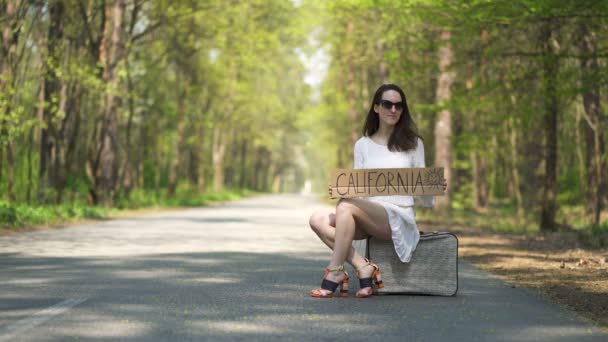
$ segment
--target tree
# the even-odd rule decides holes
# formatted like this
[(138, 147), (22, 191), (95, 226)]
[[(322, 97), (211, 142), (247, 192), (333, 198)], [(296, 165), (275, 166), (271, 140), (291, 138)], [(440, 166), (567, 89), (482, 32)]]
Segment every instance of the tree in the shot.
[[(449, 109), (444, 107), (439, 113), (435, 126), (435, 165), (443, 167), (446, 181), (450, 184), (452, 180), (451, 173), (452, 168), (451, 163), (451, 143), (450, 139), (452, 135), (451, 113)], [(451, 94), (451, 87), (455, 76), (453, 72), (449, 69), (453, 61), (453, 52), (449, 41), (451, 37), (451, 31), (443, 31), (440, 38), (443, 44), (439, 49), (439, 67), (440, 73), (437, 83), (437, 92), (436, 96), (438, 104), (445, 107), (445, 102), (450, 100)], [(441, 210), (445, 210), (449, 208), (449, 192), (443, 197), (439, 197), (436, 201), (436, 206)]]
[(606, 161), (603, 157), (605, 149), (604, 134), (604, 118), (601, 111), (600, 96), (600, 88), (597, 76), (599, 72), (597, 53), (597, 38), (595, 33), (587, 22), (580, 22), (579, 27), (579, 48), (582, 55), (580, 59), (582, 93), (585, 123), (585, 138), (586, 152), (585, 165), (587, 172), (587, 193), (588, 199), (586, 211), (591, 215), (593, 224), (599, 226), (602, 206), (601, 202), (605, 188)]
[(105, 24), (100, 46), (99, 61), (102, 71), (101, 76), (106, 88), (102, 95), (100, 103), (96, 132), (91, 155), (89, 161), (90, 169), (89, 174), (92, 184), (90, 191), (93, 202), (111, 206), (117, 185), (118, 173), (118, 153), (119, 149), (117, 109), (120, 105), (121, 98), (118, 94), (120, 83), (119, 72), (124, 56), (124, 43), (123, 26), (126, 0), (116, 0), (105, 3)]

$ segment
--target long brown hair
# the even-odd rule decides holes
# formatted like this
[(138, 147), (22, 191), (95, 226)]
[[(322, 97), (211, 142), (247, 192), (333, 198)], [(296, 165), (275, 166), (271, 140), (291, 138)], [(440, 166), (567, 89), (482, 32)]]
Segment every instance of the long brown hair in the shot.
[(383, 84), (376, 91), (366, 119), (363, 131), (363, 135), (369, 137), (378, 131), (379, 127), (379, 114), (374, 111), (374, 105), (379, 105), (385, 91), (392, 90), (397, 91), (401, 96), (403, 103), (403, 109), (399, 120), (396, 124), (388, 142), (388, 149), (391, 151), (406, 151), (417, 148), (417, 138), (422, 139), (417, 130), (417, 127), (412, 118), (409, 111), (405, 95), (401, 88), (394, 84)]

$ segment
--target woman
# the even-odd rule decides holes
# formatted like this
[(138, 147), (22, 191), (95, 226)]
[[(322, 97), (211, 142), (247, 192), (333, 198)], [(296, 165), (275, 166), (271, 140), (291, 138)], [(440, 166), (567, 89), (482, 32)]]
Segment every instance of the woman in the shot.
[[(342, 266), (345, 260), (353, 266), (360, 281), (360, 288), (355, 295), (360, 298), (370, 297), (373, 293), (372, 280), (379, 288), (383, 287), (379, 267), (359, 254), (352, 246), (353, 240), (361, 240), (373, 236), (380, 239), (393, 241), (396, 252), (402, 262), (409, 262), (419, 240), (420, 235), (415, 222), (414, 201), (412, 196), (377, 196), (363, 198), (341, 199), (337, 205), (335, 212), (327, 211), (317, 211), (310, 217), (310, 226), (319, 237), (333, 252), (331, 260), (325, 271), (321, 287), (311, 291), (311, 296), (324, 298), (333, 296), (335, 289), (340, 285), (340, 296), (348, 296), (348, 275)], [(384, 84), (376, 91), (363, 130), (363, 136), (354, 145), (354, 169), (381, 168), (425, 168), (424, 147), (408, 109), (404, 92), (395, 84)], [(419, 196), (425, 207), (433, 207), (434, 200), (433, 196)], [(444, 180), (443, 188), (446, 189), (447, 185)], [(332, 190), (330, 185), (329, 192), (331, 196)]]

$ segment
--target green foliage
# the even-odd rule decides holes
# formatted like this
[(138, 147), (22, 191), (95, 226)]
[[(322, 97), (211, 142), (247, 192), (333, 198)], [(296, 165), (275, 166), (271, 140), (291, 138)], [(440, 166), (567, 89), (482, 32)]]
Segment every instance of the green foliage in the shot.
[(588, 245), (598, 248), (603, 248), (608, 247), (608, 222), (601, 222), (600, 225), (589, 225), (585, 226), (578, 231), (579, 238)]
[(9, 205), (5, 203), (1, 203), (3, 204), (0, 204), (0, 222), (3, 222), (9, 224), (13, 224), (17, 222), (17, 211), (14, 207)]
[(128, 210), (155, 207), (193, 207), (204, 206), (216, 202), (231, 201), (255, 194), (255, 192), (244, 190), (226, 191), (219, 193), (200, 193), (192, 188), (182, 187), (175, 197), (169, 199), (156, 196), (156, 192), (137, 190), (131, 193), (129, 199), (121, 198), (116, 202), (116, 209), (110, 209), (103, 207), (90, 206), (85, 204), (68, 204), (41, 206), (30, 206), (21, 204), (13, 205), (0, 201), (0, 227), (16, 228), (33, 225), (40, 225), (59, 224), (84, 218), (96, 219), (105, 218), (118, 213), (122, 210)]
[(608, 234), (608, 222), (603, 222), (599, 225), (595, 225), (591, 227), (591, 233), (596, 236), (604, 235)]
[[(561, 0), (529, 1), (482, 0), (478, 1), (346, 1), (312, 2), (326, 15), (318, 17), (332, 62), (322, 88), (322, 99), (308, 127), (317, 127), (309, 145), (320, 150), (309, 152), (316, 165), (322, 162), (320, 169), (330, 169), (338, 164), (349, 166), (352, 147), (348, 137), (362, 126), (366, 107), (360, 105), (381, 82), (378, 76), (381, 62), (387, 66), (389, 82), (399, 84), (404, 88), (412, 114), (424, 138), (428, 165), (434, 154), (433, 134), (436, 113), (444, 108), (451, 110), (453, 134), (451, 138), (452, 162), (455, 179), (450, 186), (452, 208), (463, 214), (473, 209), (475, 166), (472, 155), (485, 160), (484, 171), (491, 206), (501, 203), (501, 215), (515, 217), (519, 206), (532, 228), (541, 203), (544, 171), (544, 116), (547, 110), (544, 90), (546, 82), (542, 67), (546, 57), (540, 47), (540, 29), (550, 20), (558, 23), (553, 44), (559, 44), (559, 70), (555, 77), (556, 91), (559, 98), (558, 145), (558, 186), (557, 201), (560, 207), (567, 205), (583, 207), (585, 200), (584, 156), (586, 152), (581, 94), (591, 89), (581, 89), (581, 65), (579, 45), (581, 22), (590, 26), (597, 37), (606, 34), (607, 3), (593, 2), (582, 4)], [(447, 30), (451, 32), (450, 44), (455, 57), (450, 69), (456, 74), (450, 100), (438, 105), (434, 93), (437, 88), (439, 33)], [(605, 89), (604, 74), (597, 72), (591, 79)], [(517, 230), (507, 220), (500, 230)], [(573, 218), (560, 214), (559, 221), (576, 222)], [(352, 121), (350, 112), (355, 108), (359, 118)], [(519, 189), (514, 188), (514, 174), (518, 175)], [(598, 52), (607, 47), (598, 41)], [(522, 203), (517, 203), (517, 192), (521, 193)]]
[(532, 220), (532, 216), (523, 218), (522, 222), (518, 222), (517, 218), (513, 214), (515, 207), (512, 203), (506, 202), (493, 203), (490, 207), (483, 211), (476, 211), (471, 209), (453, 210), (442, 215), (429, 210), (416, 210), (417, 219), (422, 221), (427, 220), (433, 220), (439, 222), (447, 227), (461, 225), (469, 228), (504, 233), (517, 233), (536, 234), (539, 232), (538, 225)]
[(231, 201), (255, 194), (256, 193), (246, 189), (231, 190), (229, 191), (223, 191), (218, 193), (210, 192), (201, 192), (196, 188), (185, 184), (178, 187), (175, 196), (168, 198), (165, 188), (159, 193), (154, 191), (137, 189), (131, 192), (128, 198), (121, 196), (116, 203), (116, 208), (121, 209), (135, 209), (151, 207), (192, 207), (205, 206), (211, 203), (221, 201)]
[[(331, 168), (352, 166), (352, 140), (360, 135), (372, 93), (383, 81), (400, 84), (425, 143), (427, 165), (433, 165), (435, 115), (442, 109), (451, 109), (453, 132), (451, 143), (455, 181), (451, 184), (453, 209), (462, 214), (473, 209), (475, 166), (472, 156), (483, 157), (491, 203), (503, 216), (514, 215), (520, 205), (528, 218), (538, 211), (543, 171), (543, 116), (546, 111), (540, 30), (547, 22), (556, 21), (554, 44), (559, 45), (559, 69), (554, 76), (560, 109), (558, 128), (558, 218), (578, 227), (587, 227), (580, 209), (574, 217), (566, 215), (570, 207), (582, 208), (586, 199), (584, 130), (586, 126), (581, 95), (597, 84), (601, 107), (605, 108), (608, 73), (581, 74), (580, 27), (586, 23), (597, 38), (599, 66), (604, 68), (608, 10), (608, 1), (575, 2), (563, 0), (411, 0), (403, 1), (373, 0), (301, 1), (299, 6), (292, 0), (212, 1), (129, 1), (123, 20), (125, 58), (117, 62), (117, 82), (108, 84), (100, 54), (105, 16), (103, 6), (67, 6), (61, 20), (61, 33), (49, 48), (49, 1), (30, 3), (17, 20), (21, 30), (8, 73), (0, 76), (0, 200), (8, 200), (9, 181), (16, 200), (0, 207), (2, 223), (45, 222), (61, 217), (95, 216), (97, 211), (86, 206), (94, 182), (87, 176), (103, 121), (106, 95), (115, 96), (116, 134), (112, 138), (117, 147), (116, 207), (125, 208), (205, 205), (208, 201), (233, 198), (234, 193), (200, 194), (197, 189), (212, 187), (214, 177), (225, 176), (224, 185), (233, 189), (281, 190), (298, 190), (307, 179), (322, 194), (326, 189), (327, 173)], [(436, 98), (440, 32), (450, 30), (454, 60), (450, 68), (456, 76), (450, 100), (438, 105)], [(300, 58), (322, 52), (329, 67), (318, 90), (303, 82), (307, 70)], [(40, 185), (41, 135), (46, 128), (51, 137), (45, 178)], [(42, 103), (39, 95), (45, 78), (57, 87)], [(39, 194), (43, 203), (55, 202), (61, 193), (66, 209), (36, 206)], [(167, 188), (177, 183), (177, 193), (169, 197)], [(520, 175), (519, 189), (514, 189), (514, 174)], [(523, 203), (516, 202), (516, 190), (521, 190)], [(9, 164), (8, 145), (15, 159)], [(42, 117), (41, 106), (48, 117), (48, 125)], [(31, 207), (18, 209), (29, 200)]]
[(560, 174), (560, 176), (558, 180), (561, 191), (558, 194), (557, 199), (558, 203), (566, 205), (576, 205), (584, 202), (585, 196), (584, 190), (580, 185), (580, 171), (576, 167), (572, 167), (564, 170), (564, 172)]
[(473, 207), (473, 198), (472, 194), (473, 194), (472, 190), (473, 186), (471, 182), (467, 182), (462, 185), (456, 188), (457, 189), (452, 195), (451, 201), (453, 209), (458, 210), (464, 210), (469, 209)]
[(71, 205), (42, 206), (14, 205), (4, 203), (0, 203), (0, 226), (15, 227), (19, 227), (31, 225), (38, 225), (57, 224), (67, 221), (85, 218), (102, 218), (107, 216), (109, 212), (108, 209), (75, 204)]

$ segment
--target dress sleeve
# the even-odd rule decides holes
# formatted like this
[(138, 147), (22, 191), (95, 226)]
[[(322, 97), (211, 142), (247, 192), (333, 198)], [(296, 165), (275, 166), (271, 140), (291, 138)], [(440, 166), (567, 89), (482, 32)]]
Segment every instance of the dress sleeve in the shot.
[[(425, 168), (425, 160), (424, 145), (421, 139), (418, 137), (416, 148), (414, 154), (414, 166), (412, 167), (419, 168)], [(434, 196), (430, 195), (418, 195), (420, 196), (415, 196), (422, 204), (423, 207), (433, 207), (435, 200)]]
[(362, 169), (364, 165), (364, 145), (363, 147), (364, 142), (363, 139), (359, 139), (355, 144), (354, 149), (354, 165), (353, 169)]

